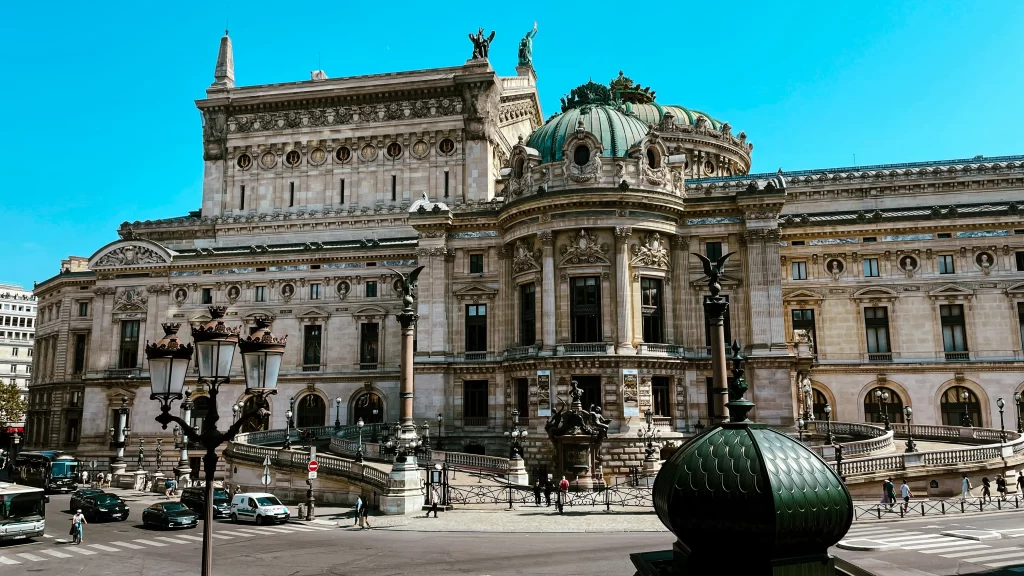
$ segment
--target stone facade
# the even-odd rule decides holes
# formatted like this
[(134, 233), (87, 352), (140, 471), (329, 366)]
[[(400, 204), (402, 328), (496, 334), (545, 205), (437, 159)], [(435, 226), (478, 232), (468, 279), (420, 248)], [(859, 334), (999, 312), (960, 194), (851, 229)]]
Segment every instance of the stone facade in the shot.
[[(23, 391), (23, 399), (28, 400), (28, 387), (32, 379), (32, 365), (35, 340), (36, 299), (32, 293), (17, 285), (0, 284), (0, 383), (13, 384)], [(23, 434), (26, 414), (3, 414), (0, 423), (0, 447), (6, 450), (11, 447), (14, 433)]]
[[(398, 418), (399, 300), (394, 269), (405, 273), (419, 265), (415, 416), (437, 436), (436, 415), (442, 414), (445, 447), (503, 453), (502, 432), (514, 407), (532, 430), (526, 457), (544, 460), (543, 425), (576, 378), (612, 422), (613, 472), (639, 462), (641, 450), (628, 444), (649, 407), (663, 431), (684, 434), (721, 416), (710, 411), (710, 366), (702, 305), (707, 280), (692, 251), (714, 256), (735, 252), (726, 265), (722, 292), (731, 300), (726, 332), (744, 346), (756, 420), (791, 427), (806, 404), (799, 383), (809, 379), (813, 413), (827, 400), (841, 420), (872, 418), (863, 398), (881, 384), (915, 407), (915, 423), (941, 423), (941, 397), (951, 385), (971, 390), (980, 424), (999, 425), (994, 401), (1020, 389), (1024, 362), (1018, 306), (1024, 299), (1024, 240), (1015, 199), (1024, 188), (1024, 156), (748, 175), (752, 146), (726, 124), (682, 109), (657, 119), (652, 97), (621, 76), (611, 83), (621, 101), (565, 110), (543, 124), (534, 71), (521, 65), (518, 76), (500, 77), (483, 58), (450, 68), (333, 79), (318, 71), (310, 81), (235, 88), (230, 41), (224, 38), (214, 83), (197, 105), (203, 115), (204, 183), (201, 209), (182, 217), (122, 224), (118, 239), (39, 285), (39, 336), (47, 352), (36, 356), (36, 385), (54, 412), (46, 431), (28, 435), (31, 446), (73, 448), (85, 458), (107, 456), (112, 414), (122, 392), (130, 397), (133, 438), (167, 435), (153, 420), (159, 405), (149, 399), (143, 345), (160, 338), (162, 322), (198, 323), (208, 319), (207, 305), (227, 305), (229, 321), (249, 328), (258, 316), (272, 316), (274, 334), (290, 336), (270, 421), (251, 424), (283, 429), (291, 398), (301, 425)], [(79, 414), (83, 428), (78, 442), (66, 442), (57, 424)], [(245, 402), (240, 366), (220, 397)], [(867, 309), (885, 308), (885, 347), (877, 342), (883, 326), (864, 322)], [(597, 128), (597, 115), (632, 131), (617, 140)], [(81, 409), (67, 403), (77, 390), (85, 395)], [(88, 316), (72, 314), (88, 301)]]

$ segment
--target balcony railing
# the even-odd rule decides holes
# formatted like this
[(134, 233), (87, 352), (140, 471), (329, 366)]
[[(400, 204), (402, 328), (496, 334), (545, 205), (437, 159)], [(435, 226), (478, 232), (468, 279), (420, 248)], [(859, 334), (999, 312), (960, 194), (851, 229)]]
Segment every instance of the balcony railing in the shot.
[(966, 361), (970, 359), (969, 352), (965, 351), (956, 351), (952, 352), (945, 352), (945, 361)]
[(603, 355), (608, 354), (610, 345), (606, 343), (568, 343), (557, 346), (558, 355), (577, 355), (594, 354)]
[(469, 427), (484, 427), (488, 426), (488, 417), (463, 417), (464, 426)]
[(482, 361), (488, 359), (488, 353), (485, 351), (468, 351), (464, 353), (464, 359), (467, 361)]
[(362, 362), (358, 365), (360, 370), (377, 370), (380, 365), (376, 362)]
[(302, 365), (302, 372), (317, 372), (321, 371), (321, 365), (317, 364)]
[(892, 353), (869, 353), (868, 358), (869, 362), (892, 362), (893, 358)]
[(110, 378), (135, 378), (140, 376), (141, 372), (141, 368), (109, 368), (105, 370), (105, 377)]
[(505, 352), (505, 359), (508, 360), (533, 357), (537, 355), (538, 350), (536, 346), (524, 346), (507, 349)]
[(639, 351), (641, 355), (653, 355), (676, 356), (680, 356), (682, 352), (682, 347), (674, 344), (652, 343), (641, 343), (639, 346)]

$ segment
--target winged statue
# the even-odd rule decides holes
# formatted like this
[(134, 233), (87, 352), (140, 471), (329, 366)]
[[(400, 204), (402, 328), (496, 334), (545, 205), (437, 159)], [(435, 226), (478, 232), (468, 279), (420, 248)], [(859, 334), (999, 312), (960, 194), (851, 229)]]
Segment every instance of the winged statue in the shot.
[(414, 298), (413, 294), (417, 287), (418, 277), (425, 266), (419, 266), (406, 275), (390, 267), (388, 269), (398, 275), (401, 280), (403, 296), (403, 309), (411, 309), (413, 306)]
[(736, 252), (731, 252), (722, 256), (714, 263), (707, 257), (698, 253), (691, 253), (700, 259), (702, 263), (704, 273), (709, 279), (708, 285), (712, 296), (717, 296), (721, 289), (720, 279), (723, 275), (725, 263), (729, 257)]

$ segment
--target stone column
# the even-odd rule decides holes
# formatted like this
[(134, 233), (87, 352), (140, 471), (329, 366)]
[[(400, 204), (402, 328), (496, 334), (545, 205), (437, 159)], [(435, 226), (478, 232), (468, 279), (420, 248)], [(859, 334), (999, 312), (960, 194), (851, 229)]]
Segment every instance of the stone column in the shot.
[(615, 227), (616, 249), (615, 269), (616, 277), (617, 339), (616, 354), (634, 354), (635, 350), (632, 345), (632, 335), (633, 337), (631, 290), (628, 239), (631, 234), (631, 227)]
[(557, 286), (555, 282), (554, 247), (554, 239), (551, 231), (543, 231), (538, 234), (542, 249), (542, 284), (541, 288), (542, 304), (541, 308), (542, 314), (542, 338), (543, 348), (540, 355), (550, 356), (554, 354), (556, 339), (556, 322), (557, 312), (555, 307)]
[(414, 384), (413, 375), (413, 333), (418, 316), (414, 311), (412, 298), (406, 295), (404, 309), (397, 315), (402, 328), (400, 382), (400, 417), (401, 429), (398, 440), (400, 446), (398, 455), (390, 473), (388, 491), (381, 497), (381, 507), (385, 514), (401, 515), (421, 512), (425, 500), (420, 488), (420, 472), (414, 452), (408, 448), (409, 441), (417, 440), (417, 432), (413, 417)]
[(748, 291), (750, 300), (751, 332), (753, 340), (750, 345), (752, 355), (778, 354), (786, 354), (787, 348), (785, 336), (781, 282), (780, 249), (779, 245), (780, 231), (776, 228), (756, 228), (747, 230), (743, 233), (746, 244), (746, 271)]
[(401, 334), (400, 379), (400, 421), (402, 429), (402, 435), (411, 438), (417, 434), (413, 417), (414, 384), (413, 371), (413, 338), (415, 325), (418, 315), (413, 312), (412, 308), (407, 308), (397, 315), (402, 328)]
[(689, 261), (688, 249), (689, 244), (684, 236), (674, 236), (671, 241), (672, 251), (672, 267), (670, 275), (672, 285), (671, 298), (666, 293), (666, 305), (673, 311), (674, 319), (666, 333), (671, 343), (682, 346), (686, 345), (686, 331), (688, 327), (688, 317), (686, 313), (686, 306), (687, 300), (690, 296), (687, 273)]

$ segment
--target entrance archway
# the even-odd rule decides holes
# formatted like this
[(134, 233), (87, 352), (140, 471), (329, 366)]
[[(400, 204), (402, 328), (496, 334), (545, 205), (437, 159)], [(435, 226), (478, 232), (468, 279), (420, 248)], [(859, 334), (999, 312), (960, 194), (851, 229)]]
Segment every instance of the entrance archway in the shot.
[(812, 388), (812, 413), (815, 419), (821, 421), (825, 421), (825, 406), (828, 405), (828, 400), (824, 393), (816, 388)]
[(940, 401), (942, 424), (952, 426), (982, 426), (980, 402), (976, 394), (968, 388), (961, 386), (952, 386), (942, 393)]
[(904, 423), (903, 403), (902, 399), (896, 391), (887, 387), (875, 387), (868, 391), (864, 398), (864, 405), (865, 421), (872, 423), (884, 423), (884, 415), (888, 413), (889, 423)]
[(317, 427), (326, 425), (326, 402), (317, 394), (312, 393), (302, 396), (296, 403), (296, 427), (300, 428)]
[(351, 413), (351, 424), (354, 424), (361, 418), (365, 424), (370, 424), (381, 423), (385, 421), (385, 413), (383, 400), (376, 392), (365, 392), (358, 397), (355, 401)]

